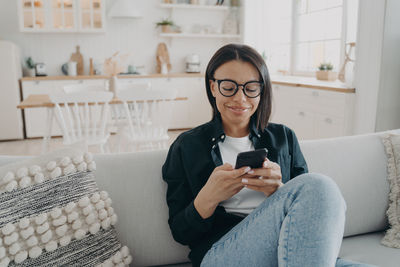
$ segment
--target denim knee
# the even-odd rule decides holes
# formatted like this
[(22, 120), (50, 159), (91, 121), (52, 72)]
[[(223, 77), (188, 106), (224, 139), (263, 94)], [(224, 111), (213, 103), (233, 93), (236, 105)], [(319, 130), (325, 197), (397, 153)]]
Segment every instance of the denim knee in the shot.
[(301, 184), (302, 190), (308, 190), (307, 194), (315, 200), (313, 201), (317, 201), (321, 204), (325, 202), (335, 203), (337, 206), (342, 207), (345, 212), (346, 208), (346, 204), (344, 199), (339, 188), (332, 178), (322, 174), (316, 173), (309, 173), (303, 174), (298, 176), (294, 179)]

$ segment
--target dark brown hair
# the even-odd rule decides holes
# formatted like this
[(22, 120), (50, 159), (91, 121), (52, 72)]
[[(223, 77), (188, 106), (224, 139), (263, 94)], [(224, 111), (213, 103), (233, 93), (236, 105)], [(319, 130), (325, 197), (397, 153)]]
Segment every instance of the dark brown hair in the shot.
[(213, 110), (213, 118), (220, 114), (216, 105), (216, 101), (212, 94), (209, 81), (214, 79), (215, 71), (223, 64), (233, 60), (238, 60), (252, 64), (258, 71), (261, 80), (263, 84), (263, 89), (260, 97), (260, 101), (257, 109), (251, 118), (255, 120), (258, 129), (262, 130), (267, 126), (271, 114), (272, 92), (269, 74), (267, 67), (263, 58), (257, 51), (249, 46), (241, 44), (229, 44), (220, 48), (213, 56), (210, 60), (206, 69), (205, 80), (207, 95)]

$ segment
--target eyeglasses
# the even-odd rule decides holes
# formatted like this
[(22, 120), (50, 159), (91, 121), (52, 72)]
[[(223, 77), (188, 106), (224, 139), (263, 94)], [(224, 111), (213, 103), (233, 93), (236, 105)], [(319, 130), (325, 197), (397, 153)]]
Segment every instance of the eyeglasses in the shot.
[(213, 79), (213, 81), (217, 82), (219, 91), (223, 96), (228, 97), (234, 96), (238, 91), (239, 90), (239, 86), (242, 86), (242, 89), (245, 95), (250, 98), (254, 98), (258, 97), (261, 93), (263, 88), (263, 83), (259, 81), (249, 81), (243, 84), (238, 84), (238, 83), (234, 81), (229, 79), (225, 79), (221, 80)]

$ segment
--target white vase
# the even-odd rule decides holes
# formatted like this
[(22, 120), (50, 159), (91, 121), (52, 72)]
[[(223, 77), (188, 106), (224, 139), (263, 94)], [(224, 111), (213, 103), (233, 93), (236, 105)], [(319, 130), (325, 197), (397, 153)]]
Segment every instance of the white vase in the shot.
[(27, 69), (27, 76), (30, 77), (35, 77), (36, 75), (35, 69), (34, 68), (31, 68)]
[(118, 80), (117, 75), (112, 75), (110, 79), (109, 86), (109, 90), (115, 95), (113, 96), (117, 96), (118, 88)]
[(345, 83), (348, 88), (354, 88), (354, 67), (355, 65), (353, 61), (348, 61), (345, 68)]

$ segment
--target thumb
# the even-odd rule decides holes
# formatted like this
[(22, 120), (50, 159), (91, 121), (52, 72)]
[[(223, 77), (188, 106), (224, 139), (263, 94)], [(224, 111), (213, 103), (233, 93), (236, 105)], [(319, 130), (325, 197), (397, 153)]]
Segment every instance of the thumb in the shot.
[(242, 167), (238, 169), (236, 169), (233, 171), (233, 175), (235, 178), (239, 177), (244, 174), (245, 174), (251, 170), (251, 168), (247, 166), (243, 167)]
[(216, 168), (216, 169), (221, 170), (230, 171), (228, 170), (233, 170), (233, 166), (231, 164), (227, 163), (224, 164), (217, 167)]

